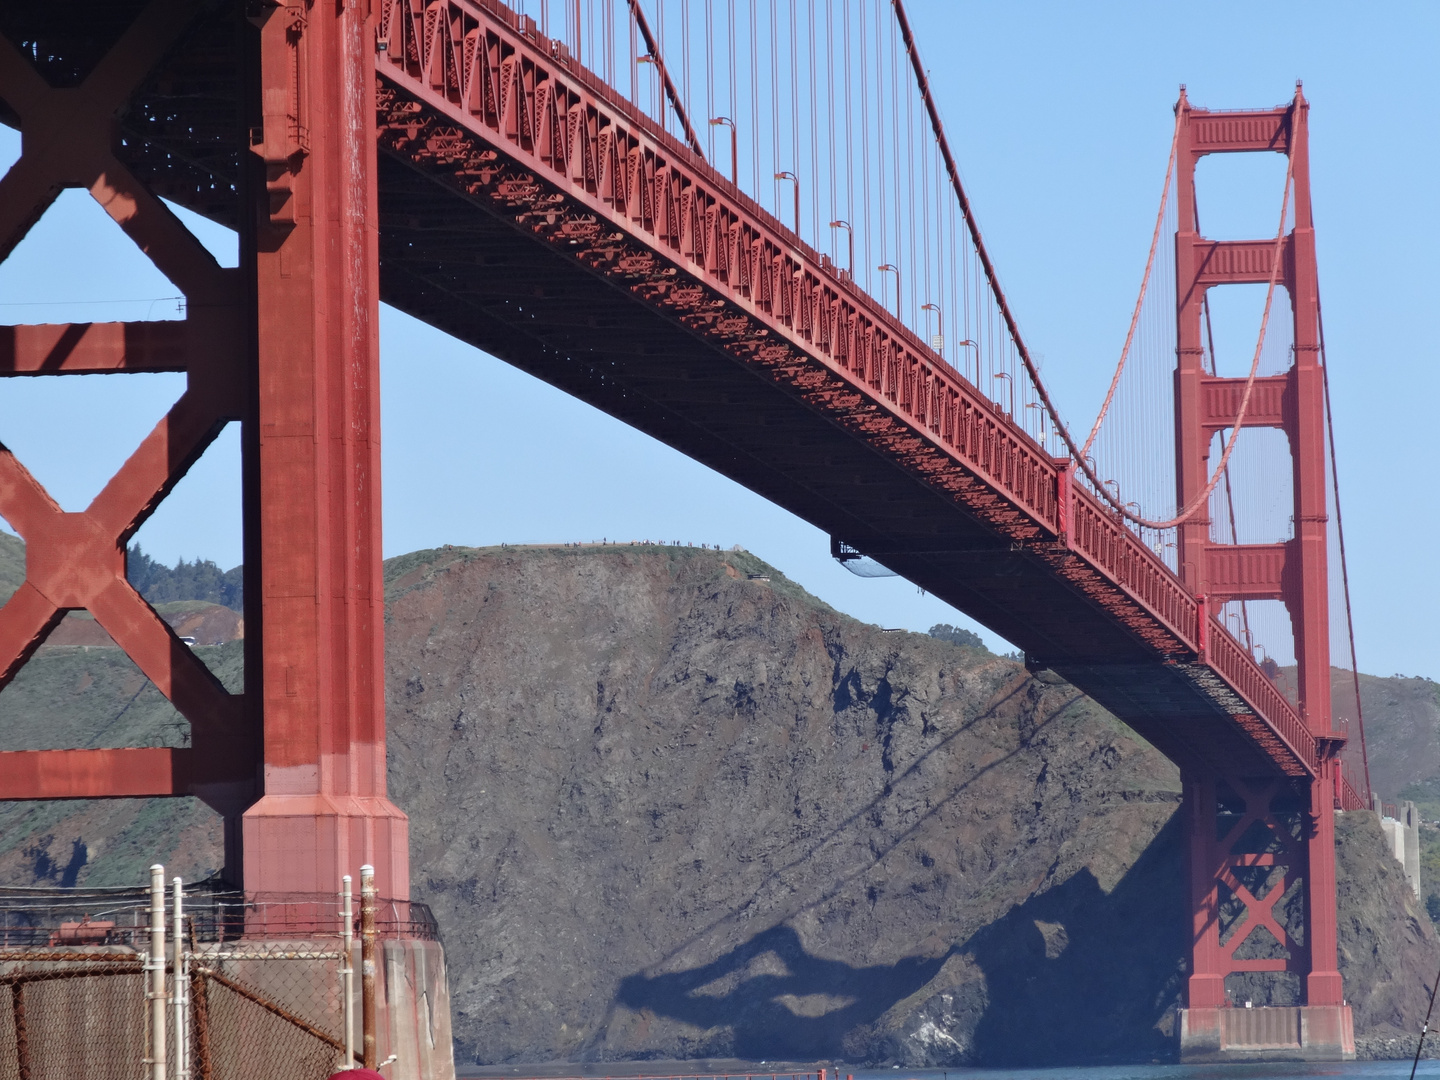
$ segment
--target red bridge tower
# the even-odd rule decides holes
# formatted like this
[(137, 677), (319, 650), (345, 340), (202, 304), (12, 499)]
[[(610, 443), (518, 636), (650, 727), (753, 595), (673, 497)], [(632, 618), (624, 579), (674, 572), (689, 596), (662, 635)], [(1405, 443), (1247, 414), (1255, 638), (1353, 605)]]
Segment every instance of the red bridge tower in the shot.
[[(208, 134), (223, 153), (239, 153), (238, 206), (224, 186), (213, 203), (216, 216), (238, 222), (240, 266), (223, 270), (157, 195), (188, 201), (163, 167), (144, 181), (124, 158), (119, 114), (192, 26), (200, 9), (181, 0), (154, 0), (73, 85), (54, 85), (10, 41), (0, 36), (0, 97), (21, 121), (23, 155), (0, 183), (0, 260), (7, 256), (63, 188), (84, 187), (187, 298), (184, 321), (0, 327), (0, 376), (35, 376), (134, 371), (186, 373), (186, 393), (85, 511), (65, 514), (10, 450), (0, 447), (0, 513), (27, 541), (26, 582), (0, 612), (0, 686), (12, 677), (69, 610), (88, 610), (192, 725), (190, 747), (0, 752), (0, 789), (8, 799), (196, 795), (226, 816), (227, 873), (249, 891), (330, 893), (363, 863), (373, 863), (380, 895), (408, 899), (407, 820), (386, 796), (378, 421), (378, 268), (373, 17), (370, 4), (253, 4), (225, 47), (198, 57), (184, 78), (165, 80), (182, 96), (212, 81), (239, 86), (238, 115), (228, 108)], [(244, 693), (231, 696), (125, 580), (128, 540), (230, 420), (242, 429), (247, 630)]]
[[(1182, 1056), (1195, 1061), (1237, 1044), (1259, 1045), (1263, 1026), (1273, 1026), (1278, 1042), (1295, 1042), (1319, 1059), (1354, 1054), (1352, 1022), (1337, 966), (1334, 823), (1342, 735), (1332, 726), (1326, 548), (1327, 507), (1324, 385), (1319, 353), (1317, 276), (1308, 169), (1307, 105), (1299, 87), (1287, 107), (1263, 111), (1213, 112), (1178, 101), (1177, 362), (1175, 381), (1178, 504), (1185, 506), (1205, 489), (1212, 470), (1211, 447), (1217, 433), (1241, 427), (1276, 427), (1287, 435), (1293, 465), (1294, 537), (1280, 544), (1216, 544), (1205, 508), (1178, 528), (1181, 579), (1212, 613), (1231, 600), (1282, 600), (1294, 629), (1300, 714), (1317, 743), (1319, 764), (1312, 780), (1234, 776), (1220, 762), (1181, 762), (1188, 824), (1193, 947), (1182, 1033)], [(1203, 362), (1202, 314), (1206, 290), (1221, 285), (1271, 281), (1275, 240), (1213, 241), (1199, 233), (1195, 194), (1195, 166), (1204, 154), (1237, 152), (1277, 152), (1289, 156), (1294, 227), (1284, 238), (1278, 281), (1289, 295), (1293, 316), (1294, 364), (1283, 374), (1256, 378), (1249, 407), (1238, 416), (1247, 380), (1208, 373)], [(1291, 973), (1295, 1007), (1231, 1010), (1260, 993), (1253, 973)], [(1303, 938), (1282, 913), (1298, 888), (1303, 898)], [(1267, 980), (1282, 1002), (1287, 994), (1274, 974)]]

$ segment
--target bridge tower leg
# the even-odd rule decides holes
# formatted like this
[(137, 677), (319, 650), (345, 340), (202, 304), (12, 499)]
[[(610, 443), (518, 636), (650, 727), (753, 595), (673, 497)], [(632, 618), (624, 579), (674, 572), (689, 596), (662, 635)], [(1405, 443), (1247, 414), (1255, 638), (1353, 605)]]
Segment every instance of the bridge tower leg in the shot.
[[(1198, 158), (1210, 153), (1269, 152), (1289, 155), (1294, 226), (1285, 237), (1277, 281), (1291, 298), (1295, 359), (1286, 374), (1257, 377), (1242, 427), (1277, 427), (1287, 435), (1293, 468), (1294, 538), (1278, 544), (1217, 543), (1207, 507), (1179, 528), (1180, 576), (1213, 615), (1230, 601), (1280, 600), (1286, 605), (1294, 628), (1299, 709), (1321, 752), (1316, 776), (1289, 781), (1230, 775), (1208, 762), (1182, 765), (1187, 806), (1193, 947), (1181, 1038), (1182, 1058), (1194, 1060), (1274, 1056), (1344, 1057), (1355, 1053), (1351, 1017), (1337, 968), (1334, 826), (1339, 752), (1344, 742), (1331, 719), (1326, 542), (1327, 504), (1323, 382), (1318, 345), (1318, 293), (1308, 171), (1307, 104), (1298, 87), (1291, 105), (1266, 111), (1214, 113), (1191, 106), (1182, 91), (1178, 111), (1177, 354), (1175, 385), (1178, 502), (1187, 506), (1208, 484), (1217, 433), (1234, 439), (1246, 378), (1222, 377), (1205, 363), (1205, 293), (1215, 285), (1270, 282), (1276, 249), (1273, 240), (1213, 241), (1203, 237), (1194, 193)], [(1303, 1002), (1253, 1009), (1227, 995), (1226, 977), (1252, 972), (1289, 972), (1299, 976)], [(1297, 880), (1303, 895), (1303, 941), (1283, 928), (1274, 911)], [(1222, 895), (1244, 909), (1232, 919)], [(1266, 949), (1261, 927), (1276, 941)]]
[(407, 819), (386, 797), (378, 359), (378, 222), (374, 128), (374, 36), (369, 3), (267, 6), (257, 15), (259, 98), (262, 113), (252, 131), (242, 196), (251, 212), (242, 241), (253, 266), (258, 425), (251, 448), (253, 477), (247, 508), (256, 515), (263, 651), (260, 681), (263, 704), (262, 798), (243, 815), (246, 887), (268, 891), (325, 891), (364, 862), (374, 865), (380, 895), (408, 899)]
[[(191, 724), (191, 746), (0, 752), (0, 793), (5, 799), (196, 795), (226, 817), (226, 875), (249, 891), (330, 893), (363, 863), (372, 863), (381, 896), (408, 898), (407, 820), (386, 796), (378, 420), (378, 268), (373, 29), (370, 3), (240, 5), (237, 63), (246, 103), (232, 130), (239, 152), (240, 268), (224, 270), (123, 159), (119, 114), (207, 8), (177, 0), (152, 0), (91, 69), (56, 87), (14, 43), (0, 37), (0, 102), (22, 128), (23, 155), (0, 181), (0, 259), (5, 259), (64, 187), (84, 187), (186, 297), (184, 321), (0, 327), (0, 377), (168, 371), (186, 374), (187, 391), (84, 512), (64, 513), (10, 450), (0, 445), (0, 513), (27, 541), (26, 582), (0, 610), (0, 688), (11, 680), (69, 610), (88, 610)], [(229, 693), (125, 580), (127, 542), (228, 421), (242, 427), (247, 636), (244, 693)]]

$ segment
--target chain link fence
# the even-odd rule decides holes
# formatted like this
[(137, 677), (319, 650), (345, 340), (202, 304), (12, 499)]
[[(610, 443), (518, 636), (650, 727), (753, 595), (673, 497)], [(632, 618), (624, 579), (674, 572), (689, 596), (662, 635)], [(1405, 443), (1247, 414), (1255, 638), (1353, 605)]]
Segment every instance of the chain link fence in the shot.
[[(151, 1080), (163, 1058), (166, 1080), (248, 1080), (255, 1077), (320, 1080), (345, 1064), (347, 1041), (357, 1062), (363, 1060), (355, 1017), (361, 1012), (359, 913), (339, 897), (306, 895), (246, 895), (203, 883), (182, 893), (177, 934), (173, 892), (162, 900), (162, 963), (155, 963), (151, 949), (155, 896), (143, 890), (0, 890), (0, 1080)], [(381, 900), (375, 904), (375, 938), (439, 940), (434, 918), (423, 904)], [(163, 1053), (155, 1053), (157, 1033), (163, 1038)]]

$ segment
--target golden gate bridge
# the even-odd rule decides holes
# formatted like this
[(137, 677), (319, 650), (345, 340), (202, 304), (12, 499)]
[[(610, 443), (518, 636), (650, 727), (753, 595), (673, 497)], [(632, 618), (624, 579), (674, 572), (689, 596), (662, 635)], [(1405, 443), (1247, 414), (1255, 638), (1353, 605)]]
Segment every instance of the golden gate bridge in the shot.
[[(409, 896), (405, 817), (385, 797), (376, 317), (382, 300), (634, 425), (829, 532), (840, 553), (866, 555), (969, 614), (1101, 702), (1180, 766), (1188, 821), (1192, 947), (1185, 1024), (1193, 1047), (1245, 1044), (1223, 985), (1236, 972), (1287, 973), (1303, 980), (1302, 1042), (1317, 1054), (1354, 1052), (1348, 1008), (1337, 967), (1333, 811), (1371, 804), (1363, 753), (1347, 753), (1347, 717), (1359, 723), (1310, 200), (1307, 100), (1229, 113), (1176, 102), (1174, 136), (1137, 301), (1101, 413), (1082, 435), (1053, 402), (986, 247), (901, 0), (565, 1), (509, 7), (495, 0), (347, 0), (340, 4), (132, 2), (11, 9), (0, 15), (0, 118), (23, 131), (23, 154), (0, 182), (0, 259), (9, 254), (62, 188), (83, 186), (187, 298), (183, 321), (0, 326), (0, 374), (183, 371), (188, 390), (85, 511), (65, 514), (9, 450), (0, 451), (0, 513), (27, 541), (26, 583), (0, 611), (0, 679), (10, 680), (68, 610), (88, 610), (191, 723), (191, 746), (0, 753), (0, 791), (9, 799), (197, 794), (226, 817), (227, 873), (251, 892), (323, 892), (356, 862), (373, 862), (386, 896)], [(242, 429), (247, 623), (245, 693), (229, 694), (125, 580), (127, 541), (228, 422)], [(1280, 153), (1287, 165), (1274, 235), (1216, 242), (1201, 232), (1195, 165), (1211, 153)], [(1230, 284), (1267, 288), (1252, 355), (1216, 357), (1207, 294)], [(237, 229), (241, 265), (223, 270), (171, 212), (165, 199)], [(1300, 889), (1304, 932), (1283, 925), (1276, 903)]]

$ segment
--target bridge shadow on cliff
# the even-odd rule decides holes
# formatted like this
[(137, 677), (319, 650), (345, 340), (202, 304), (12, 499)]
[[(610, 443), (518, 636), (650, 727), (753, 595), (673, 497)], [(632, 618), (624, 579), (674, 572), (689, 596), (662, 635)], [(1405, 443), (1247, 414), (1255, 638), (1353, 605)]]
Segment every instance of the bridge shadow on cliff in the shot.
[(859, 967), (807, 953), (794, 929), (783, 924), (763, 932), (706, 966), (658, 976), (632, 975), (620, 982), (616, 1003), (707, 1029), (727, 1026), (733, 1033), (733, 1055), (758, 1060), (841, 1057), (846, 1035), (872, 1024), (895, 1003), (913, 994), (931, 981), (954, 950), (935, 957), (907, 957), (892, 965)]
[[(705, 966), (651, 977), (638, 972), (621, 981), (614, 1004), (706, 1029), (727, 1028), (733, 1035), (727, 1053), (753, 1060), (903, 1060), (912, 1065), (1046, 1065), (1163, 1060), (1174, 1057), (1173, 1013), (1182, 985), (1184, 886), (1179, 817), (1173, 817), (1108, 894), (1087, 867), (937, 955), (907, 957), (891, 965), (858, 966), (809, 954), (788, 924), (767, 929)], [(984, 978), (938, 978), (947, 959), (967, 956)], [(927, 1020), (951, 1037), (931, 1038), (922, 1048), (911, 1036)]]
[(959, 948), (973, 957), (985, 975), (989, 1001), (971, 1037), (977, 1061), (989, 1065), (1047, 1065), (1165, 1060), (1174, 1058), (1174, 1012), (1184, 986), (1186, 939), (1181, 814), (1175, 814), (1108, 895), (1088, 868), (1080, 871), (1059, 886), (1035, 896), (976, 933)]

